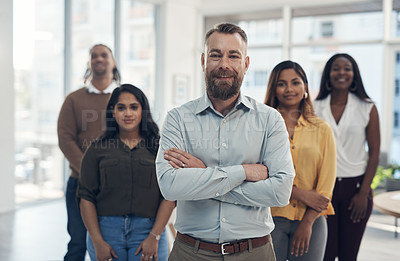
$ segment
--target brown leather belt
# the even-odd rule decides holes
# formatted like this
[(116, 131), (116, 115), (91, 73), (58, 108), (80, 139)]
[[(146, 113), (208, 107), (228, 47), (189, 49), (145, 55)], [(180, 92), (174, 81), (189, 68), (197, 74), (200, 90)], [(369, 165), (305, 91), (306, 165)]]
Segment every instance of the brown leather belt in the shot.
[[(262, 237), (256, 238), (247, 239), (235, 242), (221, 243), (223, 244), (205, 242), (201, 240), (199, 244), (199, 249), (202, 249), (219, 253), (226, 254), (232, 254), (245, 251), (249, 249), (249, 241), (251, 241), (253, 247), (259, 247), (268, 243), (271, 239), (270, 234)], [(195, 246), (197, 240), (194, 238), (185, 234), (181, 234), (180, 232), (177, 232), (177, 238), (190, 245)]]

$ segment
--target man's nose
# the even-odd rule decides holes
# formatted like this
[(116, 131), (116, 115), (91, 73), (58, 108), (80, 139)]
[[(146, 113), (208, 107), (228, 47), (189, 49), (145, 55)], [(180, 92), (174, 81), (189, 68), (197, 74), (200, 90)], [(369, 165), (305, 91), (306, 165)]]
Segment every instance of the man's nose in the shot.
[(228, 69), (230, 68), (229, 59), (228, 57), (224, 56), (223, 56), (220, 61), (220, 68), (223, 69)]

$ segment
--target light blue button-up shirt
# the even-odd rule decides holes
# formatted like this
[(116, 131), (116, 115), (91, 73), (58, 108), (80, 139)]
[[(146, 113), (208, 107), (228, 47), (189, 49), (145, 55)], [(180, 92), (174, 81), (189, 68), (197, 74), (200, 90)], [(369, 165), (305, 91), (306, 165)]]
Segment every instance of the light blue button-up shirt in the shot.
[[(201, 97), (172, 110), (168, 114), (161, 133), (160, 147), (156, 161), (157, 173), (160, 189), (165, 198), (169, 200), (177, 200), (177, 216), (175, 227), (180, 232), (205, 241), (224, 243), (242, 239), (265, 236), (273, 230), (274, 226), (270, 211), (270, 206), (284, 206), (289, 203), (294, 175), (294, 171), (285, 124), (279, 112), (274, 109), (245, 96), (240, 95), (235, 106), (225, 117), (214, 108), (206, 93)], [(201, 160), (208, 168), (188, 168), (174, 169), (164, 158), (164, 151), (172, 148), (176, 148), (186, 151)], [(256, 182), (248, 182), (242, 164), (255, 164), (260, 162), (269, 168), (269, 178), (265, 180)]]

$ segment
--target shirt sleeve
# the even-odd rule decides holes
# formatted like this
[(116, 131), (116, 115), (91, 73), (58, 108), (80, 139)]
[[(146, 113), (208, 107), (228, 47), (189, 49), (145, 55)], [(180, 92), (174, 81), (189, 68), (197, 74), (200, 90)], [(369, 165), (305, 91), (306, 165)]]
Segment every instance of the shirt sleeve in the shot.
[(81, 172), (80, 171), (81, 159), (82, 159), (83, 153), (77, 142), (78, 140), (78, 131), (72, 99), (69, 97), (67, 97), (64, 102), (60, 111), (58, 122), (58, 126), (57, 126), (59, 146), (65, 157), (66, 157), (70, 164), (71, 169), (77, 173)]
[(283, 120), (279, 114), (275, 116), (269, 122), (272, 127), (267, 129), (263, 143), (264, 152), (262, 162), (268, 168), (269, 176), (266, 180), (255, 182), (246, 182), (236, 187), (227, 194), (217, 197), (216, 199), (227, 203), (238, 204), (249, 206), (264, 207), (269, 207), (276, 206), (281, 207), (288, 204), (291, 194), (293, 182), (295, 174), (290, 151), (290, 145), (286, 128)]
[(160, 145), (156, 161), (157, 176), (161, 192), (165, 199), (173, 201), (176, 200), (195, 200), (208, 199), (225, 194), (242, 183), (246, 178), (243, 167), (239, 165), (224, 167), (190, 168), (174, 169), (164, 158), (164, 151), (174, 147), (186, 151), (184, 142), (179, 114), (176, 110), (172, 110), (167, 116), (161, 134)]
[(319, 168), (318, 173), (318, 181), (316, 189), (316, 192), (327, 197), (331, 199), (336, 177), (336, 147), (333, 133), (330, 127), (326, 124), (321, 125), (321, 129), (323, 130), (320, 142), (321, 150), (321, 159)]
[(96, 204), (96, 199), (99, 192), (100, 182), (99, 167), (99, 163), (96, 158), (96, 154), (93, 146), (91, 145), (87, 150), (84, 155), (82, 160), (81, 173), (79, 177), (79, 180), (77, 192), (77, 201), (79, 202), (81, 198), (85, 199), (95, 204)]

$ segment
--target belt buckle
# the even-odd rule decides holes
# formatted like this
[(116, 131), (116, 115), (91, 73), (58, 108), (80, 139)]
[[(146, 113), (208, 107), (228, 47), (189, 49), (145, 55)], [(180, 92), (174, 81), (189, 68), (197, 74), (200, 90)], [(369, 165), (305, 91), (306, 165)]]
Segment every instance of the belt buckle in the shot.
[(229, 243), (222, 243), (221, 246), (221, 251), (222, 255), (226, 255), (230, 253), (225, 252), (224, 246), (227, 245), (231, 244)]

